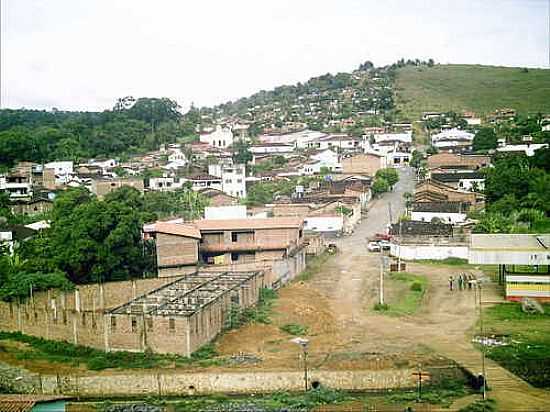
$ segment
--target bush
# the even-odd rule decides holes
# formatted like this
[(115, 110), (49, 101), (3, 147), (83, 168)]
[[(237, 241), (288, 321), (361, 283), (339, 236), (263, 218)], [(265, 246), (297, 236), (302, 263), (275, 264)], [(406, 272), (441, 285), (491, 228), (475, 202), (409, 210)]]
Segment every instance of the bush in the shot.
[(374, 310), (377, 311), (385, 311), (389, 310), (389, 305), (387, 304), (376, 303), (374, 306)]
[(299, 336), (307, 334), (308, 330), (309, 329), (305, 326), (299, 324), (293, 323), (289, 323), (291, 324), (286, 324), (280, 327), (281, 330), (287, 333), (295, 336)]
[(410, 291), (416, 291), (421, 292), (423, 290), (423, 286), (420, 282), (416, 281), (414, 281), (411, 285), (410, 289), (412, 290)]
[(488, 399), (484, 401), (482, 400), (478, 400), (465, 407), (460, 409), (459, 412), (496, 412), (497, 410), (495, 401), (492, 399)]

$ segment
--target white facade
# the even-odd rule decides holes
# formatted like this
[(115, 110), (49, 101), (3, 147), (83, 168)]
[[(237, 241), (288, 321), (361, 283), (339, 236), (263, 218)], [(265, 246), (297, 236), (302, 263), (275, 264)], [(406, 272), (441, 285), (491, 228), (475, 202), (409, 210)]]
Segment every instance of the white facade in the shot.
[(232, 130), (228, 127), (224, 127), (217, 125), (215, 130), (209, 133), (201, 134), (199, 139), (201, 143), (205, 143), (213, 147), (222, 148), (226, 148), (232, 145), (234, 140)]
[(500, 152), (524, 152), (528, 157), (534, 156), (535, 152), (536, 151), (543, 148), (546, 148), (550, 145), (546, 144), (520, 144), (516, 145), (508, 145), (495, 149)]
[(246, 206), (242, 205), (237, 205), (235, 206), (205, 207), (205, 213), (204, 218), (210, 220), (238, 219), (247, 219), (247, 210)]
[(257, 144), (250, 147), (249, 151), (254, 154), (284, 154), (291, 153), (294, 149), (294, 145), (290, 144)]
[(314, 148), (316, 139), (327, 136), (325, 133), (315, 131), (307, 130), (308, 129), (298, 132), (291, 133), (278, 135), (263, 135), (259, 136), (259, 141), (263, 143), (280, 143), (293, 144), (297, 148), (304, 149), (310, 147)]
[[(431, 137), (432, 143), (435, 147), (440, 142), (446, 142), (445, 145), (450, 147), (450, 142), (456, 141), (459, 142), (469, 141), (469, 142), (473, 141), (474, 134), (466, 131), (454, 128), (456, 129), (445, 130), (439, 133), (434, 135)], [(440, 146), (444, 146), (444, 145), (440, 143)]]
[(466, 213), (455, 213), (433, 212), (427, 212), (411, 211), (411, 220), (416, 221), (431, 222), (435, 218), (439, 219), (443, 223), (448, 223), (452, 224), (464, 222), (466, 219)]
[(343, 216), (322, 216), (306, 217), (304, 220), (304, 230), (317, 232), (324, 233), (341, 233), (343, 229), (344, 223)]
[(449, 258), (455, 258), (468, 259), (468, 246), (464, 245), (444, 245), (414, 244), (415, 245), (408, 244), (400, 245), (392, 242), (390, 245), (390, 255), (396, 257), (406, 260), (423, 260), (427, 259), (436, 260), (443, 260)]
[(168, 156), (168, 161), (171, 162), (178, 162), (186, 164), (187, 162), (187, 158), (185, 154), (178, 148), (172, 150), (170, 154)]
[(458, 184), (458, 188), (462, 190), (471, 191), (480, 191), (484, 190), (484, 187), (485, 179), (459, 179)]
[(58, 161), (54, 162), (51, 162), (44, 164), (44, 168), (47, 169), (54, 169), (54, 173), (57, 175), (63, 175), (63, 176), (71, 174), (74, 172), (74, 165), (73, 161)]
[(29, 198), (33, 195), (32, 185), (29, 179), (25, 178), (18, 177), (12, 178), (4, 176), (0, 176), (0, 191), (4, 191), (9, 193), (10, 198), (14, 199)]
[(332, 150), (327, 150), (311, 156), (311, 159), (322, 162), (325, 166), (332, 170), (335, 169), (341, 169), (340, 156)]
[(91, 165), (99, 167), (105, 170), (106, 169), (113, 168), (117, 166), (118, 165), (118, 161), (116, 159), (98, 160), (93, 159), (89, 161), (89, 165)]
[(149, 179), (149, 189), (156, 191), (173, 191), (182, 188), (185, 182), (184, 180), (177, 177), (153, 177)]
[(379, 143), (387, 141), (398, 141), (404, 143), (412, 143), (412, 132), (408, 132), (404, 133), (390, 133), (378, 134), (374, 135), (374, 137), (375, 143)]
[(237, 197), (242, 198), (246, 197), (246, 169), (244, 164), (236, 164), (232, 165), (226, 164), (213, 164), (209, 166), (209, 174), (221, 178), (222, 182), (222, 186), (221, 190), (225, 193)]
[(316, 140), (317, 147), (321, 150), (324, 150), (332, 148), (337, 148), (341, 150), (351, 150), (356, 149), (359, 145), (359, 139), (346, 135), (328, 135), (330, 136), (320, 138)]

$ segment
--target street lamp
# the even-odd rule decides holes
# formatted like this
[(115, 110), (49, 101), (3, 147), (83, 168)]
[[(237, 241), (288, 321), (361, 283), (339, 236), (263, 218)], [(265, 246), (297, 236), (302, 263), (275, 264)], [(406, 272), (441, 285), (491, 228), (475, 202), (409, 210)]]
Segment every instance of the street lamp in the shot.
[(304, 368), (304, 384), (305, 390), (307, 393), (308, 389), (308, 367), (307, 363), (308, 349), (309, 340), (304, 338), (298, 337), (291, 340), (291, 342), (301, 346), (303, 350)]

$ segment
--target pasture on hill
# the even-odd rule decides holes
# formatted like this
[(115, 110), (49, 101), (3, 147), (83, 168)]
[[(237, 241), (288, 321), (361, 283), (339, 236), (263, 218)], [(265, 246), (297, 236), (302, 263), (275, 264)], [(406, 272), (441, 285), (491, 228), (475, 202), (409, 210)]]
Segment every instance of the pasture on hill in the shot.
[(418, 120), (424, 111), (472, 111), (479, 115), (484, 115), (501, 108), (512, 108), (523, 114), (541, 112), (550, 114), (550, 69), (529, 69), (472, 65), (436, 65), (432, 67), (422, 66), (408, 66), (397, 69), (397, 73), (394, 91), (397, 108), (400, 112), (400, 117), (411, 121)]

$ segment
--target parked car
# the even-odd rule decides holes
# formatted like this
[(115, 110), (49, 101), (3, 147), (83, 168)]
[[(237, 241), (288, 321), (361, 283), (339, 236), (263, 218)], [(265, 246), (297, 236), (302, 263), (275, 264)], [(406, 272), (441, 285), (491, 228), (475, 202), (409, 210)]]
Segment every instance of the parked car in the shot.
[(383, 250), (390, 250), (390, 242), (386, 240), (380, 240), (378, 243), (378, 244), (382, 251)]
[(370, 243), (369, 241), (367, 248), (369, 252), (380, 252), (381, 250), (381, 248), (378, 242), (371, 241)]

